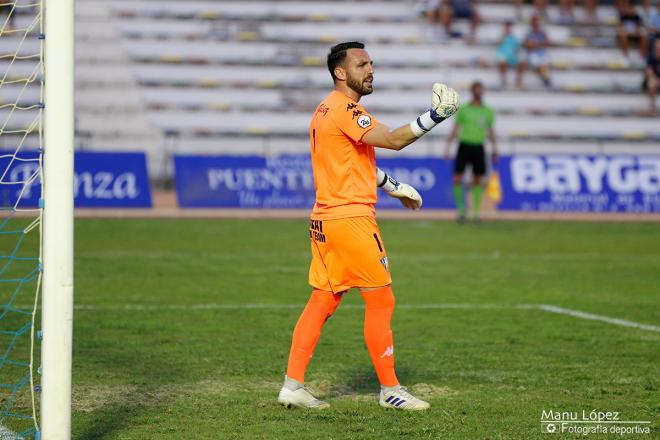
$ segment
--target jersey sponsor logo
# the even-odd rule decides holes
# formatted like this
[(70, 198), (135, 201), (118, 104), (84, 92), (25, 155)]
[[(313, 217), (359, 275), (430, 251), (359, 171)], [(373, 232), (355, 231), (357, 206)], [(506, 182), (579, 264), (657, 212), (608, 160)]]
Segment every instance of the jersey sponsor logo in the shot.
[(355, 118), (363, 114), (363, 112), (361, 110), (357, 109), (356, 108), (353, 112), (352, 116), (352, 120), (355, 120)]
[(347, 112), (356, 108), (357, 106), (357, 104), (355, 103), (350, 103), (348, 104), (347, 105), (346, 112), (347, 110)]
[(324, 105), (325, 104), (320, 104), (318, 108), (317, 109), (317, 113), (319, 113), (323, 115), (324, 116), (328, 113), (329, 109), (330, 108)]
[(310, 238), (317, 242), (326, 243), (326, 238), (323, 232), (323, 225), (321, 220), (310, 220)]
[(358, 118), (357, 123), (361, 128), (366, 128), (370, 126), (371, 124), (371, 118), (367, 115), (363, 115)]
[(390, 357), (393, 356), (394, 352), (393, 346), (387, 346), (386, 350), (385, 351), (380, 357), (381, 359), (386, 357)]
[(310, 220), (310, 229), (318, 231), (322, 233), (323, 231), (323, 221), (319, 220)]

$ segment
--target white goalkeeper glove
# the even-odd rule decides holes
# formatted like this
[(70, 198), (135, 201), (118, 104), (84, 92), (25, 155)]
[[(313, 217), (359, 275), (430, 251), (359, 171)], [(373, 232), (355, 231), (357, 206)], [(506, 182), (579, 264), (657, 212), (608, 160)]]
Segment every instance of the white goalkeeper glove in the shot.
[(455, 90), (441, 83), (436, 83), (433, 85), (432, 96), (432, 105), (431, 109), (442, 119), (446, 119), (452, 116), (458, 110), (459, 102), (459, 95)]
[(397, 181), (378, 168), (377, 171), (377, 181), (378, 187), (382, 188), (392, 197), (399, 199), (404, 207), (415, 210), (421, 208), (423, 201), (419, 193), (411, 186)]
[(416, 137), (420, 137), (427, 133), (438, 124), (448, 118), (455, 114), (459, 106), (459, 97), (457, 92), (453, 89), (441, 83), (434, 83), (432, 93), (432, 105), (429, 110), (410, 123), (411, 130)]

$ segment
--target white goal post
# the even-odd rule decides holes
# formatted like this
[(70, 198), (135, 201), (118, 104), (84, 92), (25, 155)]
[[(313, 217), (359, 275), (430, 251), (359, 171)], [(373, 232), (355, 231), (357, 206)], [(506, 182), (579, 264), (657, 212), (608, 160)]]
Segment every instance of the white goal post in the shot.
[(41, 438), (45, 440), (67, 440), (71, 438), (71, 386), (73, 299), (73, 233), (74, 93), (74, 0), (43, 0), (45, 29), (44, 50), (44, 181), (43, 262), (42, 317), (43, 340), (41, 353), (42, 373), (41, 420)]

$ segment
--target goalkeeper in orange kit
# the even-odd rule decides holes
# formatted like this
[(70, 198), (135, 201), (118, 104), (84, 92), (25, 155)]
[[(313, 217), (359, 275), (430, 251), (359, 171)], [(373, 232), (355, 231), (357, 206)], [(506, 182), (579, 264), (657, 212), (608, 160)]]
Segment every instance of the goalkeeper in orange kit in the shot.
[(414, 188), (404, 183), (399, 183), (376, 167), (374, 146), (395, 150), (401, 150), (428, 132), (439, 123), (453, 115), (458, 107), (458, 93), (442, 84), (433, 84), (432, 107), (410, 123), (391, 130), (366, 111), (359, 103), (361, 97), (373, 92), (373, 63), (361, 42), (347, 42), (332, 47), (328, 56), (328, 67), (336, 88), (317, 106), (310, 124), (310, 147), (316, 194), (316, 202), (311, 215), (310, 230), (312, 260), (309, 272), (309, 282), (313, 288), (311, 296), (294, 329), (286, 376), (277, 400), (286, 407), (327, 408), (328, 404), (315, 398), (304, 385), (305, 373), (324, 324), (340, 304), (343, 294), (351, 288), (359, 288), (365, 304), (364, 338), (381, 386), (380, 406), (406, 410), (421, 410), (429, 408), (429, 404), (413, 396), (399, 384), (394, 367), (394, 345), (390, 324), (395, 302), (392, 290), (388, 258), (382, 237), (375, 219), (376, 187), (381, 187), (391, 196), (398, 198), (408, 208), (419, 209), (423, 201)]

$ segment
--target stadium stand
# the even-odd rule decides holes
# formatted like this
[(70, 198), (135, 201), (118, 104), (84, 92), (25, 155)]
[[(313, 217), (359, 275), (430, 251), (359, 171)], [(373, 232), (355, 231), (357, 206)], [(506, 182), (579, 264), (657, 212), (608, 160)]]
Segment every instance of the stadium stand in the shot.
[[(578, 7), (573, 24), (562, 24), (556, 6), (550, 6), (544, 26), (552, 41), (552, 90), (545, 90), (537, 77), (529, 71), (524, 78), (525, 89), (501, 88), (493, 54), (505, 20), (517, 19), (513, 2), (485, 1), (478, 4), (484, 23), (479, 26), (474, 45), (459, 39), (440, 39), (421, 14), (416, 1), (375, 0), (354, 2), (253, 0), (249, 1), (83, 0), (78, 1), (77, 56), (78, 143), (81, 148), (146, 149), (150, 154), (150, 171), (160, 176), (169, 172), (168, 157), (175, 152), (240, 153), (306, 152), (309, 114), (331, 85), (324, 58), (331, 43), (354, 39), (364, 41), (376, 64), (375, 83), (377, 93), (364, 99), (366, 106), (384, 122), (396, 126), (416, 116), (426, 105), (431, 83), (439, 80), (459, 89), (468, 100), (467, 85), (479, 78), (487, 88), (486, 100), (496, 108), (501, 152), (583, 152), (647, 151), (660, 143), (659, 118), (644, 114), (649, 102), (641, 90), (643, 59), (637, 53), (625, 60), (616, 45), (617, 14), (612, 6), (600, 6), (594, 23)], [(443, 126), (404, 154), (439, 154), (450, 126)], [(523, 20), (515, 23), (514, 34), (524, 36), (533, 8), (523, 7)], [(457, 31), (467, 33), (468, 23), (458, 23)]]
[(0, 49), (0, 99), (0, 148), (15, 147), (23, 136), (27, 138), (26, 144), (34, 148), (38, 145), (37, 136), (38, 131), (34, 123), (40, 103), (40, 65), (39, 61), (40, 53), (38, 26), (38, 20), (29, 0), (17, 0), (16, 2), (0, 4), (0, 26), (1, 30)]

